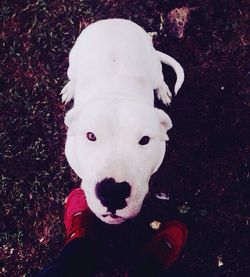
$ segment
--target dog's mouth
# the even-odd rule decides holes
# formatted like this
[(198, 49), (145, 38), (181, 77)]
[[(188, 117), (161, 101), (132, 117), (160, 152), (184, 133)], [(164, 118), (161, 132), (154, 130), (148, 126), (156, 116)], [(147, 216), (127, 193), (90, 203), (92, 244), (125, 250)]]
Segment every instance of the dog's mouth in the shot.
[(113, 219), (123, 218), (115, 214), (109, 213), (107, 214), (105, 214), (101, 216), (105, 218), (109, 217)]
[(118, 224), (122, 223), (128, 219), (123, 217), (122, 217), (115, 214), (109, 213), (105, 214), (104, 214), (99, 217), (101, 220), (109, 224)]

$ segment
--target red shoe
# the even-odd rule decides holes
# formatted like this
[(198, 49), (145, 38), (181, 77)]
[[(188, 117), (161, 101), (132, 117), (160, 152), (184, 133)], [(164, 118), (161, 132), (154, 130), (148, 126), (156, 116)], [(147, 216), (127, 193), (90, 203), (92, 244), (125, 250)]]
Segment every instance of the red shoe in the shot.
[(86, 232), (87, 218), (87, 214), (89, 213), (89, 209), (87, 204), (85, 195), (82, 189), (80, 188), (76, 188), (71, 191), (69, 195), (65, 200), (65, 205), (64, 222), (66, 230), (66, 244), (73, 240), (74, 239), (79, 238), (85, 236)]
[(188, 231), (186, 226), (182, 223), (178, 221), (171, 221), (161, 227), (157, 235), (153, 239), (150, 244), (146, 247), (146, 251), (144, 253), (153, 255), (164, 267), (166, 269), (170, 267), (176, 260), (180, 254), (184, 247), (187, 240), (188, 235)]

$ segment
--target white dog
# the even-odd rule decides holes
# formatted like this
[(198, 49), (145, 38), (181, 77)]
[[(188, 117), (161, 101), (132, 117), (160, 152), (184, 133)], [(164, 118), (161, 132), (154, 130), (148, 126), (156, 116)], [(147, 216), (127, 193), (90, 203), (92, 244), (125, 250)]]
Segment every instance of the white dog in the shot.
[(165, 142), (169, 139), (166, 133), (172, 126), (169, 116), (163, 111), (154, 107), (154, 91), (164, 104), (169, 104), (171, 100), (171, 94), (168, 87), (164, 81), (161, 62), (170, 65), (176, 71), (177, 79), (175, 86), (175, 94), (179, 90), (184, 80), (184, 72), (179, 63), (169, 56), (154, 49), (151, 37), (138, 25), (128, 20), (120, 19), (109, 19), (96, 22), (87, 27), (80, 35), (70, 53), (68, 73), (69, 81), (62, 91), (62, 100), (67, 102), (74, 98), (74, 107), (66, 114), (65, 123), (68, 127), (65, 152), (68, 162), (72, 168), (82, 180), (82, 188), (84, 189), (89, 207), (102, 221), (112, 224), (118, 224), (138, 214), (141, 208), (142, 203), (148, 191), (148, 183), (151, 176), (161, 165), (165, 152)]

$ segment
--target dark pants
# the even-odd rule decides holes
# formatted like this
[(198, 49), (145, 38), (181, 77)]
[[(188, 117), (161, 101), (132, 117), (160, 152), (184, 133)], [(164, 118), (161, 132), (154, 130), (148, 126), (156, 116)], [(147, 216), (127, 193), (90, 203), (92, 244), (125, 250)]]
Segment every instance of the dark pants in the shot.
[[(87, 239), (83, 238), (79, 238), (72, 241), (66, 245), (59, 256), (52, 265), (48, 267), (39, 273), (37, 277), (92, 277), (95, 275), (95, 271), (96, 267), (94, 263), (96, 259), (93, 252), (90, 244)], [(166, 276), (170, 277), (175, 276), (181, 277), (186, 276), (190, 276), (186, 270), (184, 272), (180, 267), (176, 270), (174, 266), (166, 271), (160, 263), (152, 256), (148, 255), (149, 256), (138, 257), (128, 271), (127, 277), (161, 277)]]
[(38, 277), (74, 277), (83, 277), (94, 276), (94, 271), (95, 267), (93, 263), (94, 260), (91, 248), (88, 242), (85, 238), (79, 238), (72, 241), (66, 245), (59, 256), (52, 265), (42, 271), (38, 275)]

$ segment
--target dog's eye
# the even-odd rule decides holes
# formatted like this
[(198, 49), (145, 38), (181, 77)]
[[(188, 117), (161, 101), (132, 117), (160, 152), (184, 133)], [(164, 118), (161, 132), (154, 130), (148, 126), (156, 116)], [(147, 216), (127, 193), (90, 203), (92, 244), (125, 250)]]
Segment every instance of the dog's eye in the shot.
[(144, 136), (140, 139), (139, 144), (141, 145), (145, 145), (149, 143), (150, 139), (150, 137), (148, 136)]
[(96, 137), (94, 133), (90, 132), (87, 132), (87, 136), (88, 140), (92, 141), (96, 141)]

